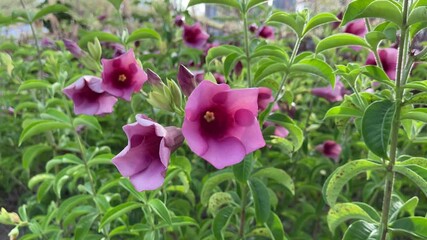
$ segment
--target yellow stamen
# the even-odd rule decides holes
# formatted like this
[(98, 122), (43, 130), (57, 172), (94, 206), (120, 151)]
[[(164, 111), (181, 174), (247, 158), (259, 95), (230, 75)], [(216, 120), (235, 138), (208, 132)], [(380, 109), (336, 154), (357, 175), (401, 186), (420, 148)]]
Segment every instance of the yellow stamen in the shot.
[(204, 119), (209, 123), (215, 120), (215, 117), (214, 112), (206, 111), (205, 116), (204, 114)]
[(123, 82), (127, 79), (125, 74), (120, 74), (118, 78), (119, 81)]

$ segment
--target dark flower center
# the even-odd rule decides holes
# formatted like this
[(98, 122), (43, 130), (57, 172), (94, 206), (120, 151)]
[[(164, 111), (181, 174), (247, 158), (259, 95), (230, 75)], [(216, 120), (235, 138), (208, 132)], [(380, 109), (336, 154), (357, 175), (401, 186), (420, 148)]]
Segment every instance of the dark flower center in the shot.
[(212, 107), (202, 112), (200, 119), (200, 125), (202, 130), (202, 134), (207, 137), (220, 138), (224, 136), (232, 123), (232, 119), (225, 108), (217, 106), (216, 107)]
[(120, 74), (118, 77), (118, 81), (123, 82), (127, 79), (125, 74)]

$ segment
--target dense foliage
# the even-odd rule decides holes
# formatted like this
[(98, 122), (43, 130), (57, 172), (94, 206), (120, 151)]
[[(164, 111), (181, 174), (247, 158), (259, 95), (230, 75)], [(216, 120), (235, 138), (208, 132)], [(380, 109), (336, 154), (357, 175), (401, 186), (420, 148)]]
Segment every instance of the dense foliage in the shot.
[[(203, 4), (209, 4), (228, 14), (219, 22), (202, 19), (203, 23), (167, 1), (147, 1), (143, 8), (152, 10), (141, 13), (136, 2), (132, 14), (124, 14), (123, 0), (107, 0), (116, 12), (90, 20), (81, 18), (71, 5), (44, 4), (36, 11), (24, 9), (0, 15), (0, 26), (7, 28), (30, 25), (33, 36), (27, 39), (0, 38), (0, 145), (0, 222), (11, 239), (346, 239), (427, 239), (427, 169), (425, 125), (427, 121), (427, 38), (427, 0), (354, 0), (341, 12), (311, 14), (309, 9), (291, 13), (274, 9), (264, 0), (190, 0), (188, 8)], [(34, 29), (42, 23), (50, 32), (44, 37)]]

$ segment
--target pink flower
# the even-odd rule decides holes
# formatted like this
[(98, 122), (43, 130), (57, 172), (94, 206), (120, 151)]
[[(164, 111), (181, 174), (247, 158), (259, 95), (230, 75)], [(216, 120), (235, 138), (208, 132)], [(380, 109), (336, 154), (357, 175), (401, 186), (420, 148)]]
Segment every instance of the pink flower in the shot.
[(285, 138), (289, 135), (289, 131), (284, 127), (279, 125), (268, 121), (264, 123), (264, 126), (267, 127), (271, 126), (274, 127), (274, 135), (278, 137)]
[(326, 87), (314, 88), (312, 89), (311, 93), (316, 96), (324, 98), (330, 102), (334, 102), (341, 101), (343, 100), (343, 96), (349, 91), (345, 89), (345, 88), (341, 81), (337, 78), (334, 90), (330, 85)]
[(113, 57), (114, 58), (116, 58), (126, 53), (126, 51), (125, 47), (121, 44), (117, 43), (112, 43), (114, 44), (111, 44), (112, 49), (114, 50)]
[(197, 48), (202, 49), (204, 44), (206, 43), (210, 35), (203, 30), (200, 24), (201, 23), (196, 23), (192, 26), (184, 24), (183, 36), (183, 40), (186, 45), (193, 48)]
[(181, 88), (181, 89), (185, 96), (190, 96), (191, 92), (195, 89), (197, 84), (196, 81), (194, 74), (188, 69), (185, 66), (181, 64), (179, 68), (178, 75), (177, 74), (178, 83)]
[(161, 85), (162, 82), (160, 77), (153, 71), (151, 69), (147, 69), (147, 77), (148, 81), (150, 84), (158, 86)]
[(177, 15), (175, 18), (174, 22), (176, 26), (181, 27), (184, 25), (185, 21), (185, 16)]
[(238, 61), (234, 68), (234, 70), (233, 70), (237, 77), (241, 75), (239, 74), (241, 74), (243, 69), (243, 65), (241, 61)]
[[(334, 22), (330, 25), (332, 25), (332, 29), (335, 29), (339, 27), (341, 23), (341, 21), (336, 21), (338, 22)], [(342, 20), (343, 16), (343, 12), (342, 11), (338, 13), (336, 17), (340, 20)]]
[(63, 89), (64, 94), (74, 101), (74, 114), (100, 115), (113, 112), (113, 105), (117, 102), (117, 98), (107, 93), (101, 88), (102, 82), (100, 78), (92, 76), (83, 76), (75, 82), (67, 87)]
[[(258, 100), (258, 109), (259, 111), (263, 111), (267, 108), (270, 103), (274, 101), (274, 98), (272, 94), (272, 90), (270, 88), (264, 87), (259, 87)], [(279, 110), (279, 107), (277, 103), (275, 103), (271, 110), (273, 112)]]
[(259, 30), (257, 35), (260, 37), (267, 39), (274, 39), (274, 28), (269, 26), (262, 26)]
[(185, 111), (185, 116), (182, 129), (184, 135), (191, 150), (199, 156), (205, 159), (215, 167), (219, 169), (236, 164), (242, 161), (245, 155), (258, 149), (266, 145), (262, 135), (257, 118), (258, 106), (257, 102), (259, 90), (257, 88), (243, 89), (231, 89), (227, 84), (220, 84), (218, 85), (208, 81), (202, 81), (192, 93), (188, 99)]
[[(395, 80), (396, 78), (397, 59), (398, 57), (398, 50), (394, 48), (386, 48), (384, 49), (379, 49), (378, 52), (379, 57), (383, 67), (383, 69), (391, 80)], [(368, 65), (377, 65), (374, 54), (371, 52), (368, 56), (365, 64)]]
[[(368, 30), (365, 24), (365, 20), (363, 19), (357, 19), (359, 20), (355, 20), (349, 23), (345, 26), (344, 32), (347, 33), (359, 36), (360, 37), (364, 37), (368, 31)], [(352, 46), (350, 47), (356, 51), (359, 51), (363, 48), (359, 46)]]
[(254, 23), (250, 25), (249, 24), (248, 30), (253, 33), (254, 33), (258, 30), (258, 26)]
[(214, 73), (213, 76), (214, 76), (216, 81), (218, 84), (225, 83), (226, 83), (225, 77), (219, 73)]
[(326, 140), (323, 144), (318, 145), (315, 149), (320, 152), (324, 155), (331, 158), (336, 162), (339, 160), (339, 156), (342, 150), (341, 146), (334, 141), (330, 140)]
[(124, 126), (123, 129), (127, 136), (128, 140), (128, 145), (117, 155), (111, 160), (122, 176), (129, 177), (131, 182), (137, 191), (152, 190), (159, 188), (163, 184), (166, 171), (169, 163), (170, 155), (177, 148), (181, 145), (184, 139), (180, 129), (175, 127), (164, 127), (141, 114), (136, 116), (136, 122)]
[(84, 54), (84, 53), (80, 47), (79, 47), (77, 43), (69, 39), (63, 39), (64, 45), (65, 47), (74, 57), (79, 58), (83, 56)]
[(114, 96), (119, 97), (125, 100), (130, 101), (133, 92), (138, 92), (141, 88), (143, 84), (147, 79), (147, 75), (144, 71), (138, 64), (134, 55), (133, 48), (124, 54), (116, 58), (110, 59), (103, 59), (101, 60), (103, 67), (102, 77), (103, 79), (102, 84), (102, 88), (107, 92)]

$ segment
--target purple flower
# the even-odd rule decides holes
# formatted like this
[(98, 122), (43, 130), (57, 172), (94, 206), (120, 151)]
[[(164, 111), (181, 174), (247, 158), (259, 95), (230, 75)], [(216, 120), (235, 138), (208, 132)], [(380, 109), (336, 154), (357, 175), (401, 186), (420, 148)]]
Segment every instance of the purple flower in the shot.
[(218, 85), (208, 81), (202, 81), (192, 93), (188, 99), (185, 110), (185, 116), (182, 129), (185, 138), (191, 150), (199, 156), (205, 159), (215, 167), (219, 169), (236, 164), (242, 161), (245, 155), (258, 149), (266, 145), (262, 135), (257, 118), (258, 106), (257, 102), (259, 90), (257, 88), (241, 89), (231, 89), (227, 84), (220, 84)]
[(259, 30), (257, 35), (260, 37), (267, 39), (274, 39), (274, 28), (269, 26), (262, 26)]
[(190, 96), (191, 92), (196, 88), (196, 80), (194, 74), (188, 69), (183, 65), (181, 64), (179, 68), (178, 74), (177, 76), (178, 82), (181, 88), (181, 89), (185, 96)]
[(47, 37), (44, 37), (41, 41), (41, 46), (44, 48), (55, 48), (56, 44), (55, 43), (53, 40)]
[(359, 36), (360, 37), (364, 37), (368, 31), (368, 30), (365, 24), (365, 20), (363, 19), (359, 19), (348, 23), (345, 27), (344, 32), (347, 33)]
[[(336, 21), (338, 22), (334, 22), (330, 25), (332, 25), (332, 29), (335, 29), (339, 27), (341, 23), (341, 21)], [(343, 12), (341, 10), (341, 13), (340, 11), (336, 17), (340, 20), (342, 20), (343, 16)]]
[(249, 31), (253, 33), (254, 33), (258, 30), (258, 26), (254, 23), (252, 24), (248, 27), (248, 29)]
[(317, 145), (315, 149), (320, 152), (324, 155), (331, 158), (336, 162), (338, 162), (339, 158), (339, 156), (342, 150), (341, 146), (334, 141), (330, 140), (328, 140), (323, 143), (324, 144)]
[(330, 85), (326, 87), (314, 88), (311, 91), (312, 94), (316, 96), (324, 98), (330, 102), (334, 102), (341, 101), (343, 100), (343, 96), (348, 93), (348, 91), (344, 86), (342, 82), (337, 77), (336, 82), (334, 90)]
[(272, 122), (266, 121), (264, 124), (265, 127), (269, 127), (270, 126), (274, 127), (274, 135), (278, 137), (285, 138), (289, 135), (289, 131), (284, 127), (279, 125)]
[[(398, 50), (394, 48), (386, 48), (384, 49), (379, 49), (378, 52), (379, 57), (383, 67), (383, 69), (391, 80), (395, 80), (396, 78), (397, 59), (398, 57)], [(376, 65), (377, 63), (375, 59), (374, 54), (371, 52), (368, 56), (365, 64), (368, 65)]]
[(114, 51), (113, 56), (113, 58), (116, 58), (126, 53), (126, 50), (124, 46), (118, 43), (114, 43), (110, 45)]
[(224, 76), (219, 73), (214, 73), (213, 76), (214, 76), (217, 83), (219, 84), (226, 83), (225, 78)]
[(181, 27), (184, 25), (185, 21), (185, 17), (180, 15), (177, 15), (175, 18), (174, 22), (176, 26)]
[(74, 101), (74, 114), (100, 115), (110, 113), (113, 111), (113, 105), (117, 102), (117, 98), (107, 93), (101, 88), (102, 82), (100, 78), (93, 76), (83, 76), (75, 82), (67, 87), (63, 89), (64, 94)]
[(161, 81), (162, 82), (160, 77), (153, 71), (151, 69), (147, 69), (147, 78), (149, 83), (153, 85), (161, 85)]
[(258, 109), (261, 111), (265, 110), (272, 101), (274, 101), (274, 99), (272, 95), (272, 91), (270, 88), (264, 87), (259, 87), (258, 100)]
[(74, 57), (79, 58), (83, 56), (84, 54), (84, 53), (80, 47), (79, 47), (77, 43), (69, 39), (63, 39), (64, 45), (65, 47)]
[(177, 148), (181, 145), (184, 139), (180, 129), (175, 127), (164, 127), (141, 114), (136, 116), (136, 122), (124, 126), (123, 129), (127, 136), (128, 140), (128, 145), (117, 155), (112, 160), (113, 164), (115, 165), (122, 176), (129, 177), (131, 182), (137, 191), (152, 190), (156, 189), (162, 186), (167, 168), (169, 163), (170, 155)]
[(183, 36), (183, 40), (186, 45), (193, 48), (197, 48), (202, 49), (204, 44), (206, 44), (208, 37), (209, 39), (209, 34), (204, 31), (201, 26), (200, 23), (196, 23), (192, 26), (184, 24)]
[(241, 61), (238, 61), (234, 68), (234, 70), (233, 70), (237, 77), (241, 75), (239, 74), (241, 74), (243, 69), (243, 65)]
[(101, 60), (103, 67), (102, 76), (103, 80), (102, 83), (102, 88), (107, 92), (114, 96), (119, 97), (125, 100), (130, 101), (133, 92), (138, 92), (141, 88), (143, 84), (147, 79), (147, 75), (144, 71), (138, 64), (135, 58), (134, 53), (132, 48), (129, 51), (122, 55), (116, 58), (110, 59), (103, 59)]

